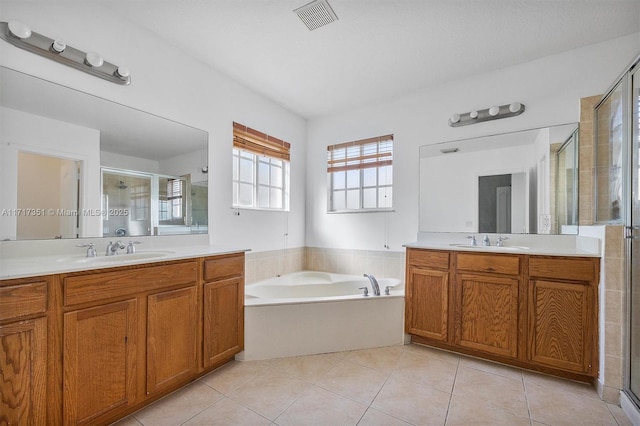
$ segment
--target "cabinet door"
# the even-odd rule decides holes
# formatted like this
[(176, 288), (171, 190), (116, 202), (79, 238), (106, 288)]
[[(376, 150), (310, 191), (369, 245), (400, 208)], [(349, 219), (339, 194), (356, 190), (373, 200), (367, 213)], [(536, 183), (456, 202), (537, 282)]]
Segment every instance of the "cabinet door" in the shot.
[(594, 349), (592, 336), (594, 332), (592, 326), (595, 313), (593, 311), (594, 301), (590, 283), (575, 283), (561, 282), (548, 279), (530, 280), (529, 291), (529, 356), (531, 361), (539, 364), (571, 371), (584, 373), (593, 374), (592, 358)]
[(518, 308), (518, 296), (519, 280), (514, 278), (498, 277), (469, 274), (459, 274), (457, 278), (456, 305), (457, 314), (455, 343), (460, 346), (512, 358), (517, 358)]
[(406, 329), (407, 333), (446, 342), (448, 338), (449, 273), (445, 271), (409, 267), (408, 302), (406, 306)]
[(135, 396), (136, 342), (137, 310), (136, 299), (70, 312), (64, 315), (64, 322), (63, 397), (64, 401), (63, 412), (65, 424), (82, 424), (95, 423), (100, 416), (120, 410), (134, 402)]
[(234, 278), (221, 281), (206, 283), (204, 287), (204, 309), (203, 342), (204, 354), (203, 358), (204, 368), (212, 366), (243, 350), (244, 324), (244, 295), (242, 278)]
[(150, 394), (180, 381), (185, 380), (190, 376), (197, 373), (197, 340), (198, 320), (197, 287), (188, 287), (182, 289), (167, 291), (148, 296), (147, 349), (147, 393)]
[(16, 425), (29, 424), (38, 425), (47, 423), (46, 412), (46, 391), (47, 321), (46, 317), (0, 326), (0, 424)]

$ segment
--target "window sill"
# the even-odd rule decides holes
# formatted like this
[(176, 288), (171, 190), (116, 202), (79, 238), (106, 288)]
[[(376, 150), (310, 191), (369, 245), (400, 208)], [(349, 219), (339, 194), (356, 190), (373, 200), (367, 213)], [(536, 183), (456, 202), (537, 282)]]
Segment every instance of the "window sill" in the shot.
[(381, 209), (370, 209), (348, 210), (327, 211), (327, 214), (345, 214), (372, 213), (383, 213), (394, 212), (396, 211), (392, 208), (385, 208)]
[(269, 208), (247, 207), (243, 207), (231, 206), (231, 210), (238, 211), (242, 210), (245, 211), (255, 211), (274, 212), (278, 212), (289, 213), (291, 209), (281, 209)]

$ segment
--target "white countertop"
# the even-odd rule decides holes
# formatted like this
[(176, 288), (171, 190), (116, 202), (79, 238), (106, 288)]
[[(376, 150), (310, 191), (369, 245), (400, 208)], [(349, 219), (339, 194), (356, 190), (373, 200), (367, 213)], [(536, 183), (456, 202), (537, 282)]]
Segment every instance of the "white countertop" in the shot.
[[(136, 253), (128, 258), (125, 250), (120, 250), (120, 254), (112, 256), (105, 256), (106, 240), (98, 239), (56, 241), (26, 242), (16, 241), (2, 242), (0, 246), (0, 279), (10, 279), (109, 268), (128, 265), (144, 264), (249, 251), (249, 249), (231, 246), (213, 245), (208, 244), (208, 239), (178, 240), (171, 236), (169, 241), (155, 236), (153, 240), (142, 238), (135, 238), (135, 240), (143, 240), (142, 244), (136, 246)], [(98, 257), (93, 258), (86, 258), (86, 248), (80, 248), (75, 246), (88, 242), (95, 242)]]
[(488, 247), (482, 246), (482, 235), (476, 235), (478, 246), (472, 246), (466, 236), (470, 234), (450, 233), (419, 233), (417, 241), (405, 244), (404, 247), (413, 248), (456, 251), (535, 255), (562, 256), (600, 257), (600, 242), (598, 238), (570, 235), (537, 235), (511, 234), (507, 235), (507, 239), (504, 243), (504, 247), (495, 246), (498, 234), (489, 234), (492, 245)]

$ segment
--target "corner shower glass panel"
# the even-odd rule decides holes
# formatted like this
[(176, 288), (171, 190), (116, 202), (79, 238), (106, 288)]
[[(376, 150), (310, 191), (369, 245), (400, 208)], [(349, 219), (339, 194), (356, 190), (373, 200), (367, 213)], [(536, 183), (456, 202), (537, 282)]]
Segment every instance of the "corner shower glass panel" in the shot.
[(103, 236), (110, 236), (119, 237), (152, 235), (151, 212), (152, 176), (138, 173), (114, 172), (103, 171), (102, 178), (103, 191), (102, 196)]
[(577, 233), (578, 219), (578, 133), (577, 129), (558, 149), (552, 161), (553, 166), (555, 170), (551, 173), (552, 183), (556, 189), (551, 193), (552, 212), (555, 211), (555, 221), (551, 225), (556, 227), (554, 234), (568, 234)]
[(624, 129), (623, 128), (623, 82), (621, 82), (598, 107), (595, 112), (596, 140), (595, 158), (596, 174), (596, 192), (595, 196), (596, 202), (596, 222), (617, 222), (622, 220), (622, 178)]
[(630, 178), (631, 190), (630, 215), (627, 252), (627, 262), (629, 271), (630, 291), (629, 303), (630, 307), (629, 318), (630, 323), (629, 362), (629, 388), (636, 404), (640, 403), (640, 176), (640, 69), (632, 75), (632, 94), (631, 149), (630, 154), (631, 160)]

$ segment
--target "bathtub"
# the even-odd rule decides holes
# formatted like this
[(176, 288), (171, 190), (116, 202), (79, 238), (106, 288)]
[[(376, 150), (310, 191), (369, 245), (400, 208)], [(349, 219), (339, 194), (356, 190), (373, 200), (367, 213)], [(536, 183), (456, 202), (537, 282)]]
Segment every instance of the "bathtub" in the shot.
[[(309, 271), (302, 271), (250, 284), (245, 287), (245, 350), (236, 357), (243, 360), (255, 360), (343, 351), (402, 344), (404, 340), (404, 286), (400, 279), (378, 278), (381, 296), (374, 296), (368, 277)], [(369, 296), (364, 296), (360, 287), (369, 287)], [(385, 286), (390, 286), (389, 295), (385, 295)]]

